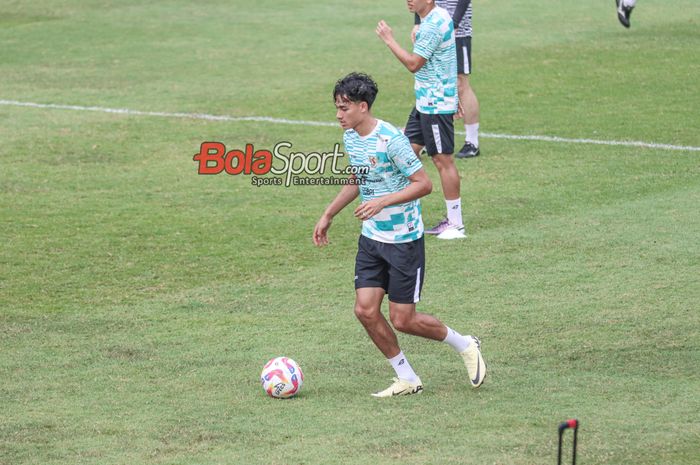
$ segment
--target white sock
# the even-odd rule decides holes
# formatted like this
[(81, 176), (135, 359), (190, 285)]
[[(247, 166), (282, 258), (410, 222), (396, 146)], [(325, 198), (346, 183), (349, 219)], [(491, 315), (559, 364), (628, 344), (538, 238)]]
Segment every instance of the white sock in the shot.
[(636, 3), (636, 0), (623, 0), (623, 4), (628, 7), (635, 7)]
[(416, 381), (418, 377), (404, 355), (402, 350), (398, 355), (392, 358), (388, 359), (395, 371), (398, 378), (406, 380), (410, 382)]
[(451, 346), (456, 352), (460, 353), (467, 349), (471, 341), (471, 337), (467, 336), (463, 336), (449, 327), (446, 326), (447, 330), (447, 336), (443, 341)]
[(445, 200), (446, 204), (447, 212), (447, 217), (449, 222), (458, 226), (463, 226), (462, 214), (461, 207), (461, 199), (459, 198), (454, 200)]
[(470, 142), (472, 144), (476, 147), (480, 146), (479, 145), (478, 138), (479, 122), (471, 124), (465, 124), (466, 138), (466, 142)]

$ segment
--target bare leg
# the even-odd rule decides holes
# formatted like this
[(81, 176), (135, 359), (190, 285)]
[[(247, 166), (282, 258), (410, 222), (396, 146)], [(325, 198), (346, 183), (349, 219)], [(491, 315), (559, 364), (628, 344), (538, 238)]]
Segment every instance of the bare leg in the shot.
[(452, 156), (453, 155), (437, 154), (431, 157), (439, 173), (444, 196), (446, 200), (455, 200), (460, 198), (460, 178)]
[(464, 124), (473, 124), (479, 122), (479, 114), (480, 112), (478, 99), (470, 85), (469, 75), (465, 74), (458, 74), (458, 91), (460, 100), (464, 113)]
[(416, 304), (403, 304), (390, 301), (390, 316), (392, 324), (398, 331), (438, 341), (443, 341), (447, 335), (447, 327), (438, 319), (428, 314), (416, 312)]
[(381, 288), (361, 288), (356, 290), (355, 315), (364, 327), (370, 338), (388, 360), (398, 355), (400, 351), (396, 335), (381, 312), (381, 303), (386, 292)]

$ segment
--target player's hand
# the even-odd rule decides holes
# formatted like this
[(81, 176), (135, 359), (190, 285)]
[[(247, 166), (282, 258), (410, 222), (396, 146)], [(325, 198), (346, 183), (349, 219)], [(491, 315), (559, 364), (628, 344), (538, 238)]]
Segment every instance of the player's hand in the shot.
[(355, 209), (354, 214), (357, 218), (364, 221), (371, 218), (380, 212), (385, 206), (381, 198), (377, 198), (361, 204)]
[(332, 219), (325, 215), (323, 215), (319, 220), (315, 226), (312, 238), (313, 241), (316, 246), (321, 247), (329, 244), (327, 233), (332, 223)]
[(454, 115), (454, 119), (460, 119), (464, 117), (464, 109), (459, 99), (457, 99), (457, 111)]
[(416, 37), (420, 25), (418, 24), (413, 26), (411, 33), (411, 37), (412, 43), (414, 43), (415, 45)]
[(378, 24), (376, 31), (377, 35), (386, 43), (393, 40), (393, 31), (385, 21), (381, 20)]

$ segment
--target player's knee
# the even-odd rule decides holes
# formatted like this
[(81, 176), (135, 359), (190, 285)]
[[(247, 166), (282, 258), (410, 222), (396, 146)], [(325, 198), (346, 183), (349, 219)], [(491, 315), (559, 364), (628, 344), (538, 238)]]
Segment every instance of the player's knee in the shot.
[(356, 303), (354, 310), (355, 315), (358, 319), (363, 322), (370, 321), (377, 316), (377, 311), (370, 306), (366, 306)]
[(393, 327), (398, 331), (406, 333), (410, 332), (412, 325), (412, 319), (410, 315), (399, 313), (395, 313), (390, 315), (390, 317)]
[(432, 157), (435, 165), (439, 172), (456, 170), (456, 166), (454, 163), (453, 156), (443, 154), (439, 154)]

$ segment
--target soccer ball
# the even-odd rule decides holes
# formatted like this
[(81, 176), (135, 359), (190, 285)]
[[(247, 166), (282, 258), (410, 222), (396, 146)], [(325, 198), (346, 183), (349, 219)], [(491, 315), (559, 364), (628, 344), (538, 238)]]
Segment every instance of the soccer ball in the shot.
[(267, 362), (263, 369), (260, 377), (262, 386), (265, 392), (270, 396), (276, 398), (288, 398), (297, 394), (301, 388), (303, 383), (304, 377), (302, 370), (296, 362), (290, 358), (284, 357), (276, 357)]

